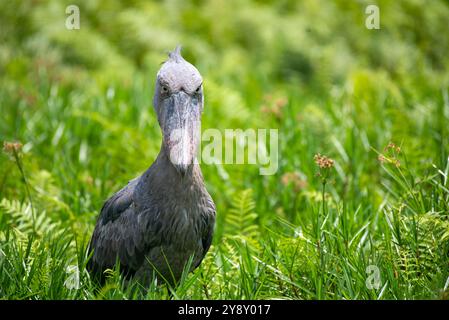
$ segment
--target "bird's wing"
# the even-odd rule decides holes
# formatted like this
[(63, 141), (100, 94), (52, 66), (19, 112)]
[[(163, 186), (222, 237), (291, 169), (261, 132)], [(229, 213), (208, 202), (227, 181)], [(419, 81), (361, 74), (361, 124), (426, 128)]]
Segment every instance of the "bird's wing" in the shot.
[(203, 250), (201, 258), (195, 266), (196, 269), (201, 263), (204, 257), (208, 251), (211, 245), (214, 231), (215, 221), (215, 216), (216, 212), (215, 205), (210, 197), (207, 200), (207, 206), (208, 210), (204, 210), (202, 217), (202, 231), (203, 229), (202, 236), (202, 244)]
[(101, 210), (89, 247), (89, 253), (93, 251), (88, 267), (93, 273), (103, 277), (103, 271), (108, 268), (112, 268), (119, 259), (121, 270), (126, 274), (132, 275), (139, 267), (143, 263), (145, 246), (146, 242), (139, 222), (140, 216), (135, 210), (133, 195), (138, 179), (134, 179), (125, 187), (108, 199)]

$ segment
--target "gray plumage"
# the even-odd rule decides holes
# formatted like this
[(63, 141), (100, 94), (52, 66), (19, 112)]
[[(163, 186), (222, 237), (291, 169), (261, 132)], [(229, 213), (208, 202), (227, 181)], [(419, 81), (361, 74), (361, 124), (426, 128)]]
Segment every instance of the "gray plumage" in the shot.
[(178, 281), (189, 259), (193, 257), (191, 271), (200, 264), (211, 244), (215, 220), (215, 204), (205, 188), (201, 170), (195, 159), (198, 142), (199, 125), (203, 106), (202, 79), (197, 69), (181, 57), (180, 47), (176, 47), (158, 72), (153, 103), (163, 135), (163, 141), (159, 155), (150, 168), (139, 177), (131, 181), (122, 189), (108, 199), (101, 210), (89, 247), (92, 256), (87, 267), (93, 274), (103, 278), (104, 269), (113, 268), (118, 260), (122, 271), (128, 277), (135, 277), (146, 286), (153, 278), (153, 274), (174, 284)]

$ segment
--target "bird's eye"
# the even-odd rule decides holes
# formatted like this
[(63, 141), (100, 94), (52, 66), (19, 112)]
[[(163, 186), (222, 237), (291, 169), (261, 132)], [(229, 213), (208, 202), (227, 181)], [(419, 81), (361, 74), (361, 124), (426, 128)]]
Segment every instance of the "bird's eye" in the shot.
[(168, 87), (164, 85), (162, 85), (161, 90), (162, 93), (168, 93), (169, 91)]
[(195, 91), (195, 93), (200, 93), (202, 85), (201, 85), (198, 87), (197, 88)]

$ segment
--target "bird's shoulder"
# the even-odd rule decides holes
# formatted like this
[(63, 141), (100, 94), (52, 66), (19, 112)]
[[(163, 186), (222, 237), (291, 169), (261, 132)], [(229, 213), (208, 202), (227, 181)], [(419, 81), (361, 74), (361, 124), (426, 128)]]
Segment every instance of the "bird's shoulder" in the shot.
[(134, 192), (138, 182), (138, 178), (136, 178), (130, 181), (129, 181), (127, 185), (110, 197), (104, 204), (102, 208), (100, 214), (99, 221), (103, 226), (109, 222), (114, 222), (124, 212), (129, 208), (130, 208), (134, 201)]

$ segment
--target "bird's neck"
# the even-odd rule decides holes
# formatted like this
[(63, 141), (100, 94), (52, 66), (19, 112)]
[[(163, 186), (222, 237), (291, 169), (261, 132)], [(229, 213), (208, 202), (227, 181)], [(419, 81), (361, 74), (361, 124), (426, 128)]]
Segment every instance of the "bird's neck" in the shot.
[(146, 203), (145, 199), (150, 198), (157, 198), (167, 200), (171, 198), (189, 197), (194, 198), (202, 196), (206, 192), (205, 189), (203, 177), (199, 165), (194, 162), (189, 168), (185, 174), (181, 175), (172, 164), (164, 147), (162, 146), (159, 154), (154, 162), (146, 172), (140, 177), (136, 192), (137, 192), (136, 197), (142, 200), (138, 202)]
[(163, 144), (162, 145), (159, 154), (154, 162), (151, 166), (141, 177), (140, 186), (143, 192), (157, 193), (172, 192), (178, 190), (195, 189), (204, 187), (203, 176), (199, 165), (194, 161), (189, 167), (187, 171), (183, 174), (177, 171), (175, 167), (170, 160), (167, 152)]
[(183, 183), (195, 182), (196, 179), (201, 178), (202, 182), (202, 175), (200, 167), (195, 157), (192, 163), (184, 174), (179, 173), (173, 164), (170, 160), (168, 152), (165, 147), (163, 142), (160, 151), (155, 161), (152, 166), (154, 166), (156, 171), (160, 171), (161, 176), (165, 176), (167, 178), (179, 179)]

